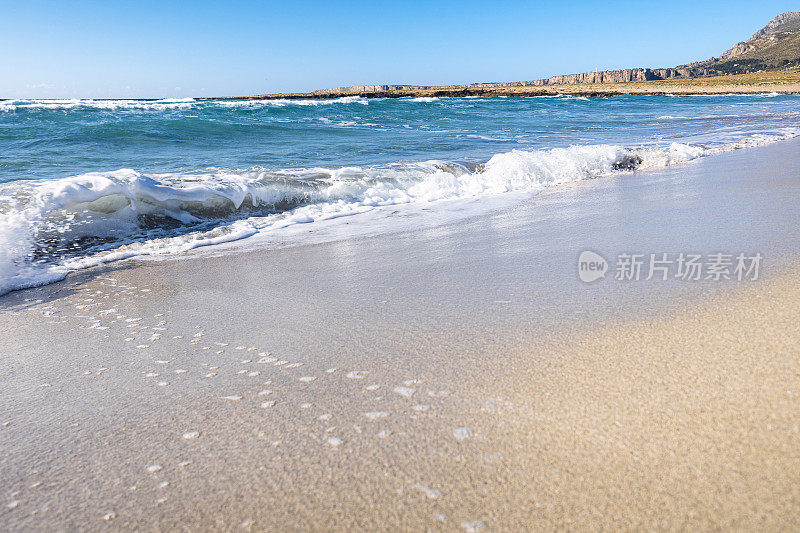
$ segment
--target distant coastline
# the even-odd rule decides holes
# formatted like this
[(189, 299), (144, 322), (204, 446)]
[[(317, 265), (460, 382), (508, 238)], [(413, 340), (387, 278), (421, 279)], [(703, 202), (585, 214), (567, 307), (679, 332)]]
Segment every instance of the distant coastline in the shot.
[(750, 94), (765, 93), (800, 94), (800, 71), (772, 71), (745, 74), (692, 78), (680, 78), (615, 82), (586, 82), (551, 84), (535, 84), (531, 82), (520, 82), (438, 86), (378, 85), (347, 87), (306, 92), (261, 94), (257, 95), (216, 97), (203, 99), (327, 99), (354, 96), (369, 98), (442, 97), (522, 97), (568, 95), (590, 97), (608, 97), (628, 94), (685, 96), (689, 95)]

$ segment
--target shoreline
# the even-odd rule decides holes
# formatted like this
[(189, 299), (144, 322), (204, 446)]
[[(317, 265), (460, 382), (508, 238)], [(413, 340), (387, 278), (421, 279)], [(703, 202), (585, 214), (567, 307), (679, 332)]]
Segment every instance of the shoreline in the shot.
[[(167, 256), (157, 253), (130, 251), (123, 255), (111, 250), (111, 260), (99, 254), (95, 257), (85, 257), (83, 266), (51, 274), (51, 281), (35, 282), (3, 292), (0, 285), (0, 299), (7, 294), (60, 282), (74, 273), (114, 267), (117, 262), (140, 261), (144, 262), (177, 259), (189, 259), (194, 255), (213, 255), (219, 253), (255, 250), (266, 248), (272, 250), (344, 240), (391, 235), (398, 232), (397, 225), (401, 227), (400, 232), (412, 232), (455, 223), (459, 220), (485, 216), (489, 213), (512, 206), (521, 201), (530, 200), (544, 193), (555, 193), (571, 189), (596, 178), (585, 178), (570, 182), (561, 183), (552, 188), (546, 186), (536, 191), (513, 191), (502, 194), (477, 197), (457, 197), (438, 200), (434, 203), (440, 210), (437, 216), (426, 219), (419, 216), (429, 210), (426, 202), (412, 202), (374, 206), (368, 211), (316, 222), (313, 236), (306, 235), (304, 224), (287, 225), (272, 232), (219, 240), (186, 249)], [(787, 143), (795, 146), (799, 141), (794, 134), (785, 134), (780, 140), (757, 141), (753, 144), (733, 144), (714, 149), (685, 161), (667, 163), (662, 166), (636, 168), (631, 175), (647, 177), (651, 173), (657, 173), (671, 168), (694, 164), (707, 158), (738, 151)], [(351, 221), (360, 220), (368, 213), (375, 216), (365, 225), (349, 232), (346, 227)], [(471, 202), (479, 201), (487, 207), (477, 212), (462, 213)], [(600, 179), (617, 179), (627, 176), (626, 172), (606, 174)], [(402, 220), (407, 217), (417, 221), (409, 224)], [(396, 222), (390, 219), (403, 211)], [(347, 218), (341, 226), (339, 218)], [(297, 244), (294, 239), (300, 239), (301, 243)]]

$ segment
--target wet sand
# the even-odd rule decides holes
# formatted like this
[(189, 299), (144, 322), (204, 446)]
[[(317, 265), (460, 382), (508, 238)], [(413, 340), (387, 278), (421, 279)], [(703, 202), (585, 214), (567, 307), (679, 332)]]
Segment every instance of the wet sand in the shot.
[[(542, 195), (522, 205), (454, 225), (406, 233), (293, 248), (159, 262), (126, 262), (75, 275), (61, 284), (9, 294), (0, 300), (0, 451), (0, 528), (5, 530), (56, 529), (392, 530), (647, 529), (797, 529), (800, 523), (800, 313), (798, 284), (800, 143), (788, 142), (710, 157), (693, 164), (588, 183)], [(587, 247), (611, 258), (623, 250), (647, 253), (694, 251), (761, 252), (766, 257), (761, 279), (748, 282), (602, 281), (588, 286), (577, 280), (575, 258)]]

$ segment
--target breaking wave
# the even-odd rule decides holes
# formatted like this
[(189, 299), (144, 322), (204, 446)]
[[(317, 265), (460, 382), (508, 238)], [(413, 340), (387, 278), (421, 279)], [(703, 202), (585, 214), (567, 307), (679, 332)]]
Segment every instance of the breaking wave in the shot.
[[(71, 271), (129, 257), (149, 255), (170, 255), (209, 245), (239, 240), (301, 223), (310, 223), (365, 212), (381, 206), (482, 197), (513, 192), (535, 194), (546, 187), (643, 169), (651, 169), (689, 161), (713, 153), (772, 142), (799, 135), (800, 129), (787, 129), (780, 134), (751, 136), (734, 144), (712, 147), (674, 143), (664, 148), (628, 148), (612, 145), (585, 145), (534, 151), (515, 150), (494, 155), (483, 165), (436, 161), (367, 167), (284, 169), (209, 170), (194, 173), (144, 174), (128, 169), (84, 174), (63, 179), (18, 181), (0, 184), (0, 293), (62, 280)], [(191, 103), (162, 101), (163, 105)]]
[(46, 99), (6, 100), (0, 101), (0, 113), (7, 112), (45, 110), (84, 110), (91, 109), (107, 111), (159, 111), (192, 109), (201, 106), (215, 106), (231, 108), (249, 108), (299, 106), (321, 106), (341, 104), (360, 104), (365, 105), (369, 104), (369, 99), (358, 96), (352, 96), (330, 99), (253, 99), (207, 100), (188, 98), (181, 99), (137, 100), (118, 99), (114, 100), (92, 99), (76, 99), (56, 100)]
[(244, 108), (267, 107), (306, 106), (323, 106), (341, 104), (355, 104), (368, 105), (369, 99), (359, 96), (347, 96), (349, 97), (331, 98), (307, 99), (267, 99), (219, 100), (214, 103), (223, 107)]
[(198, 103), (196, 99), (187, 98), (183, 99), (137, 100), (68, 99), (64, 100), (37, 99), (27, 100), (7, 100), (0, 102), (0, 112), (9, 112), (27, 110), (61, 110), (84, 109), (94, 109), (114, 111), (119, 110), (153, 110), (160, 111), (172, 109), (188, 109)]

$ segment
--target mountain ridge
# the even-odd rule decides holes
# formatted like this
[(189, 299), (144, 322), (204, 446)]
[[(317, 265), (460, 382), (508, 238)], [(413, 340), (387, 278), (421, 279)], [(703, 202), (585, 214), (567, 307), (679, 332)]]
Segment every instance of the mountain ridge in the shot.
[(770, 20), (767, 24), (746, 41), (738, 42), (719, 56), (687, 64), (683, 67), (690, 68), (707, 69), (712, 75), (746, 73), (772, 69), (794, 69), (800, 67), (800, 12), (784, 12)]

